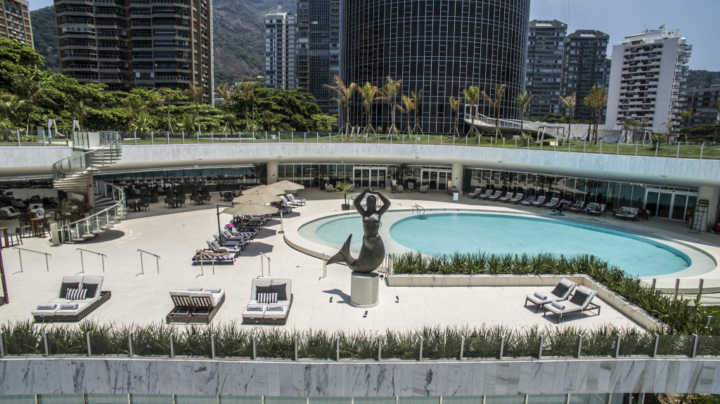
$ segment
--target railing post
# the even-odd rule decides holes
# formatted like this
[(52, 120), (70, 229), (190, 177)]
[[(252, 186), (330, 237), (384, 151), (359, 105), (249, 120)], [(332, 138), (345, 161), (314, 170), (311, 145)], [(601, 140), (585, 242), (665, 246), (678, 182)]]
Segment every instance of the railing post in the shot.
[(542, 359), (543, 344), (543, 336), (541, 335), (539, 336), (538, 345), (537, 358), (540, 359)]
[(582, 345), (583, 339), (582, 334), (579, 334), (578, 337), (576, 352), (576, 358), (580, 359), (582, 352)]
[(256, 335), (253, 335), (252, 340), (252, 360), (255, 360), (257, 357), (257, 352), (256, 339)]
[(704, 142), (702, 142), (701, 146), (699, 159), (702, 160), (704, 151)]
[(49, 350), (47, 338), (47, 334), (45, 330), (43, 330), (42, 339), (43, 339), (44, 353), (45, 356), (49, 356)]
[(657, 356), (658, 349), (660, 340), (660, 335), (656, 333), (655, 335), (655, 339), (654, 344), (652, 356), (653, 358)]
[(679, 294), (680, 278), (676, 278), (675, 285), (674, 295), (674, 299), (672, 300), (677, 300)]
[(297, 336), (294, 336), (293, 340), (294, 346), (294, 353), (293, 360), (296, 361), (298, 360), (298, 341)]
[(600, 152), (602, 155), (603, 151), (603, 143), (604, 142), (600, 141)]
[(423, 353), (424, 341), (424, 337), (421, 336), (420, 339), (419, 351), (419, 355), (418, 360), (421, 361), (423, 360)]
[(698, 334), (694, 333), (693, 335), (692, 333), (693, 339), (693, 343), (690, 355), (691, 358), (695, 358), (696, 357), (699, 343), (699, 338)]
[(506, 336), (502, 335), (500, 341), (499, 351), (498, 358), (501, 361), (504, 355), (504, 349), (505, 337)]
[(20, 272), (24, 272), (23, 264), (22, 259), (22, 250), (20, 249), (18, 249), (19, 260)]
[(81, 266), (81, 273), (85, 274), (84, 265), (83, 251), (79, 250), (80, 254)]
[(656, 285), (657, 279), (655, 278), (652, 279), (651, 287), (651, 291), (654, 295), (656, 289)]
[(659, 142), (656, 143), (655, 153), (655, 157), (659, 156), (658, 155), (659, 147)]
[(680, 147), (681, 143), (679, 140), (677, 144), (676, 158), (679, 158), (680, 152)]
[(92, 356), (91, 339), (91, 333), (87, 331), (86, 336), (87, 354), (88, 358)]
[(380, 339), (378, 339), (377, 360), (380, 361), (382, 360), (382, 340)]
[(586, 153), (586, 139), (583, 139), (583, 153)]
[(697, 298), (697, 303), (700, 304), (704, 287), (704, 279), (701, 278), (699, 281), (698, 293)]
[(0, 358), (2, 358), (5, 356), (4, 337), (4, 333), (2, 332), (0, 332)]
[(211, 354), (211, 359), (215, 359), (216, 355), (215, 346), (215, 337), (213, 333), (211, 331), (210, 336)]
[(340, 361), (340, 339), (338, 338), (336, 338), (336, 361)]
[(172, 333), (171, 332), (169, 336), (170, 352), (170, 358), (174, 358), (175, 357), (174, 342), (174, 334)]
[(616, 150), (616, 155), (619, 155), (620, 149), (620, 140), (618, 139)]
[(615, 350), (614, 357), (617, 358), (618, 358), (620, 353), (621, 339), (621, 334), (617, 334), (616, 339)]
[(465, 336), (461, 336), (461, 343), (459, 356), (459, 360), (463, 360), (464, 358), (464, 350), (465, 340)]
[(638, 154), (638, 144), (636, 141), (635, 146), (635, 156), (639, 155)]
[(129, 332), (128, 335), (128, 354), (131, 359), (134, 355), (134, 351), (133, 336), (132, 332)]

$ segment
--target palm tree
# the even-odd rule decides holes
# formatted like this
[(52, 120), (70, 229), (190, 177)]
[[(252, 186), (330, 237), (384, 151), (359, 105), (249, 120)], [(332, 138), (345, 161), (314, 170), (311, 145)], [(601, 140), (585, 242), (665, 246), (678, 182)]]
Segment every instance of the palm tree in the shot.
[[(254, 121), (255, 119), (255, 105), (257, 97), (255, 91), (255, 83), (250, 81), (240, 83), (240, 92), (245, 100), (249, 105), (251, 119)], [(246, 127), (249, 131), (250, 125), (250, 121), (246, 112)]]
[(367, 117), (367, 124), (365, 130), (366, 134), (371, 132), (375, 133), (374, 129), (371, 122), (372, 114), (372, 109), (373, 103), (379, 99), (378, 95), (380, 91), (378, 87), (373, 85), (369, 82), (367, 82), (360, 88), (360, 92), (362, 97), (362, 105)]
[(560, 96), (561, 101), (565, 107), (568, 113), (568, 131), (566, 139), (569, 143), (571, 134), (571, 125), (574, 115), (577, 98), (576, 100), (576, 93), (572, 93), (574, 94), (564, 97)]
[(423, 132), (422, 125), (422, 120), (418, 118), (418, 114), (421, 113), (422, 103), (422, 90), (416, 91), (411, 91), (411, 97), (413, 102), (414, 120), (414, 129), (418, 129), (421, 134)]
[(199, 133), (199, 126), (197, 125), (199, 116), (199, 105), (202, 99), (203, 95), (203, 90), (201, 87), (197, 87), (193, 82), (184, 92), (186, 97), (190, 100), (193, 105), (194, 109), (194, 116), (195, 114), (194, 120), (197, 127)]
[(348, 86), (346, 86), (342, 79), (337, 74), (334, 77), (335, 86), (325, 84), (324, 87), (333, 91), (336, 95), (335, 100), (339, 107), (340, 111), (344, 110), (345, 111), (343, 119), (342, 119), (345, 125), (345, 134), (350, 135), (350, 100), (358, 88), (356, 83), (352, 83)]
[(495, 93), (495, 99), (491, 98), (484, 89), (481, 93), (483, 100), (492, 107), (494, 112), (495, 118), (495, 142), (497, 142), (500, 132), (499, 122), (500, 118), (500, 110), (505, 91), (507, 87), (507, 84), (503, 83), (496, 85)]
[(516, 98), (516, 101), (520, 109), (521, 117), (520, 126), (520, 130), (521, 136), (523, 133), (524, 117), (531, 103), (534, 98), (534, 95), (530, 95), (529, 93), (525, 92), (523, 93), (519, 93)]
[(15, 91), (14, 92), (23, 102), (21, 110), (24, 114), (26, 127), (26, 133), (29, 135), (30, 121), (33, 110), (42, 96), (47, 84), (47, 83), (40, 71), (34, 70), (30, 72), (19, 72), (12, 75), (12, 84)]
[(19, 97), (11, 93), (0, 93), (0, 122), (9, 129), (14, 124), (15, 124), (18, 116), (20, 116), (20, 111), (24, 108), (25, 101), (20, 99)]
[(479, 87), (475, 86), (470, 86), (463, 90), (464, 99), (466, 104), (471, 106), (472, 123), (471, 127), (466, 135), (470, 135), (471, 133), (475, 133), (476, 129), (474, 122), (480, 99), (480, 91)]
[[(458, 126), (459, 126), (458, 122), (459, 118), (459, 110), (460, 104), (462, 100), (461, 98), (456, 98), (453, 96), (449, 96), (449, 102), (451, 109), (451, 113), (455, 114), (455, 118), (453, 121), (453, 129), (455, 136), (459, 136)], [(452, 115), (451, 118), (452, 121)]]
[(583, 100), (585, 106), (592, 112), (593, 118), (593, 143), (597, 143), (598, 139), (598, 130), (600, 113), (607, 103), (608, 95), (606, 87), (594, 85), (591, 89), (587, 96)]
[(415, 104), (412, 97), (406, 95), (402, 95), (402, 100), (403, 106), (400, 107), (401, 110), (407, 114), (407, 124), (408, 134), (411, 135), (412, 133), (412, 128), (410, 124), (410, 119), (413, 112), (415, 108)]
[(396, 98), (398, 94), (402, 84), (402, 80), (393, 80), (392, 76), (387, 76), (386, 81), (382, 89), (382, 100), (390, 104), (391, 114), (391, 126), (388, 133), (396, 133), (398, 132), (397, 128), (395, 124), (396, 118)]

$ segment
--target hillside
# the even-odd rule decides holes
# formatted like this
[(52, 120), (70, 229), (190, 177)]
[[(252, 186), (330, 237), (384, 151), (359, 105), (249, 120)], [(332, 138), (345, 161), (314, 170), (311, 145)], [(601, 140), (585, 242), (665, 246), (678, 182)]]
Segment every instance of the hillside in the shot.
[[(250, 78), (264, 73), (264, 31), (263, 14), (278, 9), (294, 12), (295, 0), (214, 0), (214, 38), (215, 72), (216, 84)], [(31, 11), (35, 48), (47, 59), (45, 68), (53, 70), (59, 67), (58, 56), (57, 29), (53, 6)]]

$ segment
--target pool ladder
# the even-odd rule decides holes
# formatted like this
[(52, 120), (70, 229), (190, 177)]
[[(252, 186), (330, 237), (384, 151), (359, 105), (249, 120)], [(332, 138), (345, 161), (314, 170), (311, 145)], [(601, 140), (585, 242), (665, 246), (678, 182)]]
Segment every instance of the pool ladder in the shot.
[(424, 217), (426, 212), (426, 209), (422, 206), (416, 203), (416, 204), (413, 205), (413, 213), (414, 215)]

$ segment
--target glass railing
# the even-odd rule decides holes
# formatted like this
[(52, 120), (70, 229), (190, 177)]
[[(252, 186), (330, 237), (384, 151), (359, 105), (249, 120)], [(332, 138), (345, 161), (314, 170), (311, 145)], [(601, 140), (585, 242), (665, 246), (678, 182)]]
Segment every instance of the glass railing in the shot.
[(126, 209), (126, 205), (125, 194), (123, 189), (112, 184), (107, 184), (111, 189), (108, 196), (112, 197), (114, 204), (104, 209), (94, 213), (82, 219), (63, 226), (61, 229), (61, 242), (69, 242), (82, 241), (91, 238), (100, 233), (108, 229), (113, 224), (125, 217)]

